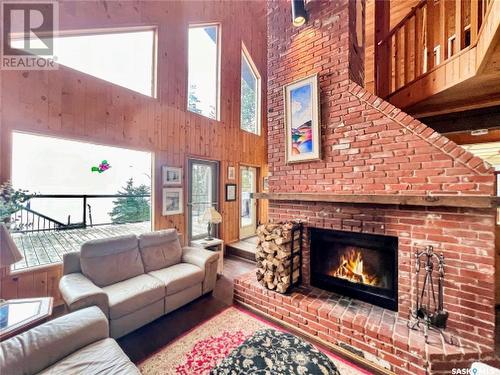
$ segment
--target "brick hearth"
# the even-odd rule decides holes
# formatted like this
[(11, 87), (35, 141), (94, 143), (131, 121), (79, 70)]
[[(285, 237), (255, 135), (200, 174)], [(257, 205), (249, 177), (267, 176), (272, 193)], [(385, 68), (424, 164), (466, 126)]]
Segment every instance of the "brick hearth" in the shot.
[[(311, 287), (297, 287), (289, 295), (282, 295), (266, 289), (256, 281), (255, 272), (251, 272), (235, 279), (234, 296), (236, 302), (254, 309), (309, 335), (351, 351), (356, 354), (377, 365), (392, 371), (399, 375), (450, 374), (452, 369), (469, 367), (472, 360), (495, 361), (492, 349), (455, 336), (457, 346), (446, 343), (438, 333), (431, 331), (426, 345), (422, 332), (411, 330), (407, 327), (407, 320), (388, 310)], [(447, 333), (447, 339), (451, 335)]]
[[(451, 368), (469, 366), (472, 360), (487, 358), (493, 354), (495, 326), (494, 296), (495, 286), (495, 209), (457, 208), (306, 202), (269, 200), (269, 217), (272, 222), (301, 218), (305, 226), (303, 274), (303, 286), (286, 297), (263, 289), (256, 282), (253, 274), (236, 281), (235, 300), (333, 344), (349, 345), (381, 359), (398, 374), (430, 373), (448, 373)], [(364, 13), (355, 8), (363, 5), (364, 1), (307, 1), (308, 21), (303, 27), (294, 28), (290, 20), (290, 2), (268, 1), (268, 129), (269, 193), (367, 194), (494, 196), (494, 174), (489, 165), (417, 120), (363, 88), (364, 37), (360, 31), (364, 22), (356, 17)], [(310, 227), (398, 236), (398, 312), (385, 311), (360, 302), (343, 299), (309, 287), (309, 245), (307, 234)], [(412, 254), (430, 244), (446, 257), (444, 299), (444, 307), (450, 314), (446, 332), (457, 336), (461, 348), (443, 344), (439, 337), (433, 337), (430, 345), (423, 345), (423, 334), (408, 331), (406, 324), (409, 310), (414, 303), (415, 289)], [(321, 160), (291, 164), (286, 164), (283, 86), (313, 74), (318, 74), (321, 121)]]

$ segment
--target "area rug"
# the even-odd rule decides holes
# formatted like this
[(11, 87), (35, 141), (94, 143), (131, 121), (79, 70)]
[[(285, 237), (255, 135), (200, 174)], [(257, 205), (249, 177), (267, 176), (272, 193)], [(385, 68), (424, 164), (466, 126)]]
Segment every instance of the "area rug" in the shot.
[(308, 375), (312, 374), (347, 375), (369, 374), (368, 372), (325, 350), (314, 346), (302, 339), (240, 308), (230, 307), (217, 315), (202, 323), (178, 338), (139, 364), (140, 372), (145, 375), (176, 374), (186, 375), (221, 374), (293, 374)]

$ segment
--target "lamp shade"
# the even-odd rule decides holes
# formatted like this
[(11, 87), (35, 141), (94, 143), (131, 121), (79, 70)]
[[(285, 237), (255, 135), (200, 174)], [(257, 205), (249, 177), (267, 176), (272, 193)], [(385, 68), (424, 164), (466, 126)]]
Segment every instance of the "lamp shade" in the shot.
[(5, 225), (2, 223), (0, 226), (0, 268), (7, 267), (23, 259), (23, 257), (10, 235)]
[(208, 207), (205, 211), (202, 217), (202, 222), (207, 223), (214, 224), (218, 224), (222, 222), (222, 217), (220, 213), (213, 207)]

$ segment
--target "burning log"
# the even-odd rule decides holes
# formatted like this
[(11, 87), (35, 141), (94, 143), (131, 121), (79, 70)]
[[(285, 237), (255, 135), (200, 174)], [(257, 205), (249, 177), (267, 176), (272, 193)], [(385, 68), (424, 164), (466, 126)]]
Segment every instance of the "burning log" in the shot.
[(300, 245), (301, 240), (300, 231), (295, 229), (295, 223), (287, 223), (283, 224), (265, 224), (258, 227), (257, 232), (258, 239), (256, 253), (257, 271), (256, 273), (258, 282), (270, 290), (275, 290), (280, 293), (284, 293), (288, 290), (290, 286), (298, 281), (300, 276)]

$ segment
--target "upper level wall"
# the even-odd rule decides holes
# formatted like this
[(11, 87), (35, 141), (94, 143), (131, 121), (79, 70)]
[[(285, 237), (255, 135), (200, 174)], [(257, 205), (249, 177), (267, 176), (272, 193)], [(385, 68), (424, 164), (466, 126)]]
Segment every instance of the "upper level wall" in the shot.
[[(267, 148), (265, 135), (267, 131), (265, 110), (262, 114), (262, 136), (257, 136), (240, 130), (240, 85), (241, 43), (245, 44), (262, 77), (262, 81), (266, 83), (266, 33), (265, 2), (171, 1), (60, 1), (60, 30), (99, 28), (116, 28), (144, 25), (156, 25), (158, 29), (158, 99), (150, 98), (62, 66), (56, 71), (0, 71), (1, 89), (1, 180), (6, 180), (10, 177), (11, 131), (22, 131), (144, 150), (154, 153), (155, 184), (154, 193), (155, 228), (175, 227), (185, 234), (186, 215), (161, 216), (161, 182), (159, 177), (162, 165), (187, 167), (186, 161), (189, 156), (221, 161), (220, 198), (223, 221), (220, 233), (226, 242), (238, 239), (239, 213), (239, 202), (224, 202), (223, 193), (228, 166), (248, 165), (265, 168)], [(218, 22), (221, 26), (221, 43), (220, 122), (186, 111), (187, 75), (187, 30), (190, 23), (203, 23)], [(262, 85), (262, 108), (266, 108), (266, 85)], [(186, 178), (183, 190), (187, 198)], [(113, 56), (103, 56), (103, 61)]]

